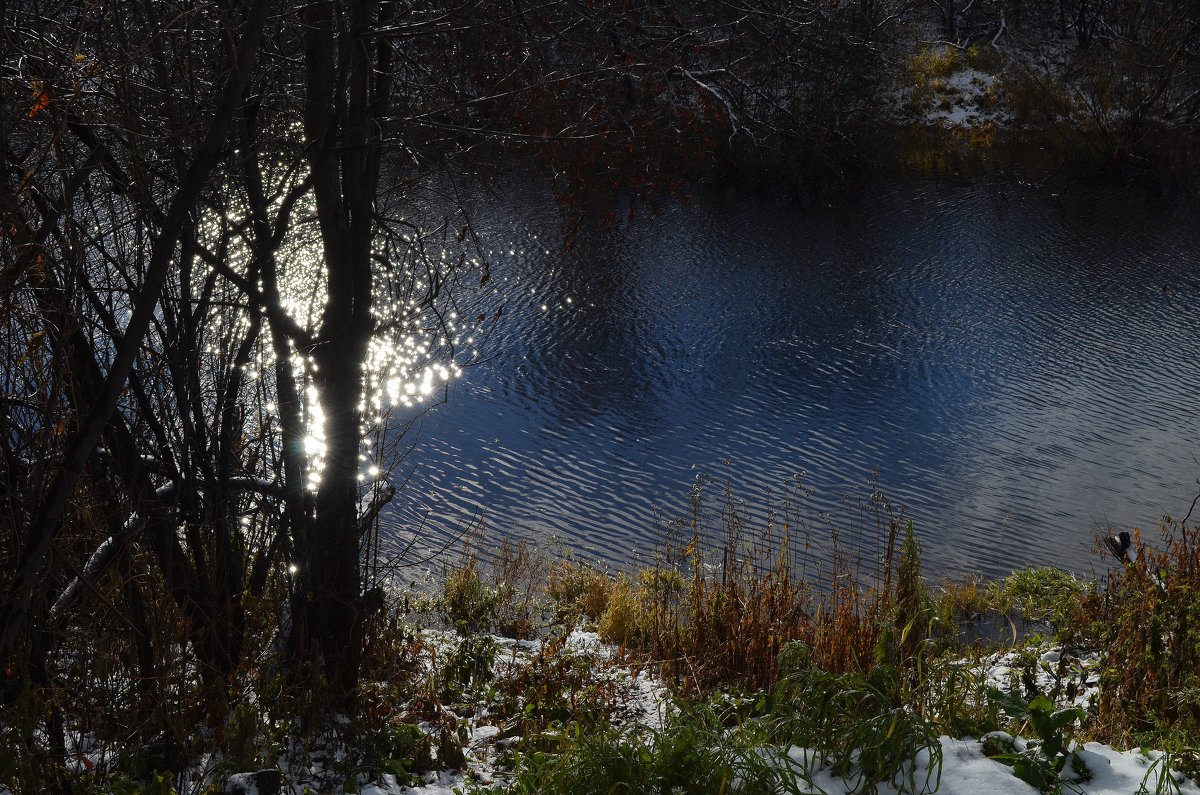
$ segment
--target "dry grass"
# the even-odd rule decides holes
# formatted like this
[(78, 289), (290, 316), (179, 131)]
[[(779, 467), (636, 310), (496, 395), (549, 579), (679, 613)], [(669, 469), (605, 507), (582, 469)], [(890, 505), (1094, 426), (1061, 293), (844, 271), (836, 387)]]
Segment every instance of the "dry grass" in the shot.
[(1200, 737), (1200, 528), (1170, 521), (1161, 526), (1156, 547), (1143, 542), (1140, 532), (1133, 534), (1138, 556), (1083, 602), (1091, 621), (1087, 628), (1088, 640), (1105, 651), (1107, 663), (1102, 677), (1099, 710), (1094, 722), (1098, 735), (1128, 742), (1150, 741), (1170, 747), (1182, 740), (1189, 748), (1194, 773), (1199, 760), (1194, 738)]
[[(684, 700), (697, 705), (719, 692), (787, 693), (798, 705), (833, 704), (846, 688), (870, 695), (881, 711), (906, 710), (941, 731), (976, 732), (994, 720), (977, 670), (983, 652), (972, 652), (961, 631), (981, 616), (1022, 616), (1045, 624), (1106, 655), (1099, 709), (1080, 730), (1103, 742), (1150, 742), (1195, 765), (1194, 740), (1200, 725), (1200, 531), (1168, 522), (1155, 548), (1140, 542), (1138, 559), (1095, 588), (1053, 568), (1022, 571), (991, 584), (971, 577), (930, 588), (922, 577), (919, 546), (911, 526), (876, 493), (862, 508), (864, 518), (854, 527), (831, 528), (820, 545), (798, 507), (798, 492), (753, 519), (726, 490), (719, 512), (706, 513), (701, 494), (693, 494), (692, 513), (671, 524), (653, 564), (615, 576), (603, 568), (515, 543), (504, 543), (487, 563), (469, 551), (444, 572), (431, 614), (454, 632), (435, 649), (417, 627), (431, 612), (415, 612), (416, 599), (388, 596), (367, 622), (361, 695), (353, 726), (380, 771), (397, 760), (421, 767), (454, 755), (461, 744), (446, 711), (483, 703), (507, 731), (533, 738), (565, 726), (605, 726), (618, 700), (611, 684), (594, 678), (592, 661), (567, 649), (564, 630), (582, 622), (594, 625), (604, 639), (622, 648), (630, 664), (653, 666)], [(127, 675), (138, 666), (138, 647), (119, 614), (96, 606), (89, 621), (111, 644), (78, 630), (55, 640), (79, 663), (57, 674), (55, 692), (30, 692), (8, 712), (0, 772), (10, 782), (63, 772), (28, 734), (49, 708), (61, 710), (76, 732), (138, 750), (127, 759), (106, 759), (104, 775), (76, 776), (87, 781), (146, 780), (214, 750), (232, 771), (269, 763), (292, 740), (293, 720), (316, 706), (287, 700), (280, 677), (281, 631), (276, 622), (287, 596), (286, 582), (276, 577), (260, 595), (246, 595), (246, 655), (221, 690), (233, 696), (215, 703), (188, 650), (187, 623), (135, 557), (125, 573), (102, 583), (101, 597), (116, 599), (108, 590), (139, 587), (158, 663), (141, 678)], [(490, 632), (516, 638), (543, 638), (541, 650), (506, 668)], [(870, 538), (874, 532), (874, 555), (850, 554), (840, 538)], [(412, 726), (423, 721), (437, 729), (428, 739), (415, 737)], [(129, 726), (126, 715), (154, 715), (153, 721)], [(837, 708), (829, 713), (829, 732), (840, 733)], [(909, 735), (919, 740), (927, 729), (915, 725)], [(69, 687), (75, 698), (69, 706), (60, 697)]]
[[(805, 644), (813, 665), (831, 673), (865, 672), (875, 665), (883, 642), (890, 663), (908, 667), (930, 634), (936, 612), (920, 571), (919, 549), (911, 528), (877, 491), (861, 506), (853, 535), (875, 535), (876, 556), (865, 562), (842, 545), (840, 529), (832, 527), (820, 554), (814, 554), (814, 534), (800, 508), (806, 493), (798, 485), (764, 513), (753, 519), (727, 488), (720, 497), (720, 511), (708, 511), (702, 490), (693, 491), (691, 513), (664, 525), (665, 540), (650, 566), (616, 576), (573, 559), (550, 560), (521, 544), (504, 544), (492, 565), (485, 566), (469, 552), (445, 575), (442, 612), (448, 624), (465, 632), (488, 630), (515, 637), (539, 636), (563, 621), (593, 620), (602, 639), (644, 662), (654, 663), (682, 692), (697, 696), (723, 686), (769, 690), (779, 681), (779, 653), (793, 641)], [(705, 548), (705, 539), (719, 534), (719, 542)], [(821, 567), (809, 562), (816, 556), (824, 561)], [(944, 607), (947, 622), (954, 611)]]

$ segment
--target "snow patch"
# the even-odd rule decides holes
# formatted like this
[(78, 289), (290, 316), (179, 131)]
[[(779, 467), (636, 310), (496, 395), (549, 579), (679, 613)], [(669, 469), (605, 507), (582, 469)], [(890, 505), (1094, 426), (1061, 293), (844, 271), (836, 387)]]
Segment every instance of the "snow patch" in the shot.
[[(1014, 776), (1011, 768), (986, 756), (978, 739), (958, 739), (942, 736), (940, 740), (942, 759), (940, 777), (927, 753), (915, 760), (910, 772), (919, 792), (923, 782), (929, 782), (927, 791), (947, 795), (1034, 795), (1039, 790)], [(1159, 789), (1160, 779), (1167, 775), (1162, 755), (1151, 752), (1145, 755), (1138, 749), (1121, 752), (1101, 743), (1089, 743), (1076, 752), (1073, 771), (1075, 781), (1064, 781), (1064, 791), (1085, 795), (1131, 795), (1142, 790), (1153, 792)], [(788, 764), (809, 772), (797, 775), (814, 792), (823, 792), (829, 795), (853, 795), (855, 781), (849, 782), (831, 773), (828, 765), (816, 764), (817, 755), (806, 749), (794, 747), (787, 752)], [(1200, 795), (1200, 787), (1174, 771), (1170, 776), (1172, 783), (1163, 780), (1161, 789), (1183, 795)], [(882, 782), (877, 789), (879, 795), (895, 795), (909, 791), (906, 782)], [(1080, 782), (1081, 774), (1089, 779)]]

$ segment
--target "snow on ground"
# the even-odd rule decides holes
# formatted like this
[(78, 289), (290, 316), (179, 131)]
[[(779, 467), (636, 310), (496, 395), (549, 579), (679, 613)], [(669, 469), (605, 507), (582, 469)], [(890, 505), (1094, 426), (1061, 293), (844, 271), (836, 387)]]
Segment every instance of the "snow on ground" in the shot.
[[(902, 781), (884, 782), (878, 788), (879, 795), (897, 795), (915, 791), (952, 795), (1035, 795), (1038, 790), (1015, 776), (1011, 767), (987, 756), (981, 739), (958, 739), (940, 737), (941, 766), (932, 763), (928, 750), (921, 753)], [(1133, 795), (1137, 793), (1172, 792), (1181, 795), (1200, 795), (1200, 787), (1176, 773), (1167, 773), (1167, 759), (1159, 752), (1136, 749), (1121, 751), (1096, 742), (1076, 748), (1075, 759), (1063, 774), (1062, 793), (1081, 795)], [(993, 655), (983, 662), (989, 684), (1009, 692), (1032, 681), (1039, 691), (1056, 695), (1059, 703), (1088, 707), (1098, 693), (1097, 654), (1047, 645)], [(564, 652), (588, 656), (596, 676), (620, 683), (625, 690), (626, 706), (614, 719), (632, 724), (659, 728), (669, 699), (667, 688), (642, 671), (632, 674), (621, 663), (614, 648), (602, 642), (596, 633), (576, 629), (563, 641)], [(452, 795), (463, 790), (471, 779), (486, 784), (496, 781), (495, 753), (501, 726), (474, 725), (470, 731), (467, 774), (447, 773), (429, 774), (424, 785), (408, 789), (386, 780), (361, 790), (368, 795)], [(851, 795), (862, 782), (839, 778), (816, 755), (802, 748), (780, 749), (780, 764), (795, 771), (800, 791), (814, 795)], [(510, 653), (513, 660), (539, 652), (541, 642), (517, 641), (496, 637), (495, 642)], [(1012, 738), (1016, 752), (1027, 748), (1023, 738)]]
[(459, 773), (442, 772), (430, 775), (427, 782), (418, 788), (401, 787), (395, 784), (394, 777), (384, 777), (392, 780), (381, 785), (377, 784), (365, 786), (360, 791), (361, 795), (400, 795), (400, 793), (420, 793), (424, 795), (454, 795), (458, 792), (462, 792), (465, 785), (465, 777)]
[[(991, 686), (1007, 692), (1020, 691), (1023, 686), (1023, 675), (1029, 667), (1037, 691), (1048, 695), (1061, 706), (1074, 706), (1089, 709), (1099, 696), (1099, 653), (1092, 651), (1072, 650), (1057, 646), (1047, 645), (1036, 649), (1013, 650), (995, 655), (985, 660), (987, 682)], [(1030, 655), (1037, 655), (1031, 666), (1027, 666), (1024, 661)]]
[[(879, 795), (926, 792), (941, 795), (1035, 795), (1038, 790), (1015, 776), (1012, 767), (987, 756), (981, 739), (942, 737), (940, 741), (941, 766), (924, 749), (900, 779), (878, 785)], [(1200, 786), (1167, 769), (1169, 760), (1159, 752), (1136, 749), (1121, 751), (1096, 742), (1078, 746), (1062, 777), (1061, 792), (1067, 795), (1131, 795), (1168, 792), (1180, 795), (1200, 795)], [(1008, 692), (1022, 692), (1032, 686), (1064, 705), (1090, 707), (1098, 693), (1098, 654), (1046, 645), (998, 653), (981, 661), (989, 684)], [(592, 682), (600, 683), (616, 695), (613, 722), (628, 727), (660, 728), (671, 703), (667, 687), (643, 670), (631, 669), (615, 648), (603, 642), (597, 633), (576, 629), (554, 643), (554, 654), (577, 658)], [(365, 795), (453, 795), (471, 791), (473, 783), (488, 785), (504, 781), (505, 772), (496, 765), (503, 749), (517, 741), (517, 723), (498, 720), (483, 702), (456, 719), (466, 729), (465, 766), (463, 770), (427, 772), (416, 786), (402, 785), (394, 776), (385, 774), (369, 782), (359, 779), (359, 791)], [(279, 759), (279, 770), (237, 774), (226, 780), (224, 792), (257, 795), (276, 791), (283, 795), (330, 791), (318, 768), (290, 768), (286, 759)], [(851, 795), (864, 782), (835, 776), (830, 763), (804, 748), (780, 748), (775, 751), (780, 767), (795, 775), (800, 792), (816, 795)], [(496, 652), (493, 666), (498, 676), (528, 666), (549, 648), (547, 640), (517, 640), (493, 636)], [(446, 654), (462, 641), (452, 632), (427, 631), (423, 636), (435, 655)], [(1018, 754), (1028, 748), (1026, 740), (994, 732)], [(276, 790), (280, 773), (285, 782)], [(0, 795), (13, 794), (0, 786)]]
[[(591, 683), (605, 685), (614, 696), (613, 722), (623, 725), (659, 728), (669, 700), (668, 689), (644, 670), (631, 670), (620, 658), (617, 649), (603, 642), (597, 633), (576, 628), (563, 639), (558, 654), (579, 657), (587, 661)], [(511, 725), (494, 725), (486, 705), (480, 705), (480, 709), (465, 721), (467, 725), (467, 740), (464, 750), (467, 764), (465, 771), (446, 771), (426, 774), (423, 783), (416, 787), (401, 786), (391, 775), (360, 789), (363, 795), (399, 795), (403, 793), (419, 793), (423, 795), (450, 795), (465, 788), (470, 780), (488, 785), (496, 780), (496, 763), (499, 752), (519, 740)], [(494, 665), (497, 674), (511, 673), (525, 666), (547, 647), (547, 640), (517, 640), (500, 636), (491, 636), (498, 651)], [(444, 654), (460, 641), (454, 633), (429, 630), (423, 636), (439, 654)], [(304, 790), (298, 783), (293, 790), (298, 794)]]
[[(942, 761), (939, 781), (937, 768), (931, 768), (928, 752), (918, 759), (912, 777), (919, 793), (928, 781), (928, 791), (942, 795), (1034, 795), (1038, 790), (1014, 776), (1011, 768), (986, 756), (978, 739), (954, 739), (944, 736), (940, 738)], [(1155, 752), (1143, 753), (1138, 749), (1122, 752), (1098, 743), (1087, 743), (1078, 753), (1090, 775), (1090, 781), (1063, 781), (1063, 794), (1094, 795), (1134, 795), (1141, 792), (1175, 792), (1181, 795), (1200, 795), (1200, 787), (1176, 774), (1169, 781), (1159, 779), (1166, 776), (1163, 757)], [(829, 795), (847, 795), (855, 791), (846, 782), (830, 773), (827, 768), (818, 768), (807, 782), (812, 787), (808, 792)], [(812, 762), (812, 756), (798, 747), (788, 752), (789, 759), (799, 767)], [(912, 790), (885, 781), (878, 789), (879, 795), (895, 795)]]
[(602, 641), (597, 633), (575, 628), (567, 638), (565, 645), (575, 653), (584, 654), (602, 663), (596, 670), (600, 676), (619, 684), (622, 700), (614, 719), (624, 722), (633, 721), (640, 725), (654, 729), (661, 728), (664, 710), (669, 702), (669, 692), (665, 685), (651, 676), (646, 670), (640, 670), (633, 674), (619, 665), (616, 659), (616, 649)]
[[(879, 795), (926, 792), (941, 795), (1034, 795), (1039, 791), (1014, 775), (1013, 768), (987, 756), (981, 739), (958, 739), (940, 737), (941, 766), (932, 761), (928, 750), (922, 751), (902, 778), (878, 785)], [(1061, 791), (1067, 795), (1131, 795), (1166, 792), (1182, 795), (1200, 795), (1199, 786), (1168, 770), (1169, 759), (1159, 752), (1136, 749), (1121, 751), (1097, 742), (1078, 747), (1062, 778)], [(1028, 690), (1031, 685), (1063, 705), (1090, 707), (1098, 695), (1098, 654), (1046, 645), (995, 654), (982, 661), (988, 684), (1011, 693)], [(602, 641), (597, 633), (575, 629), (559, 642), (556, 654), (578, 657), (594, 683), (602, 683), (617, 695), (613, 720), (621, 725), (660, 728), (671, 703), (667, 687), (643, 670), (631, 669), (614, 648)], [(359, 782), (362, 795), (452, 795), (470, 791), (473, 783), (487, 785), (503, 780), (504, 773), (496, 767), (500, 751), (517, 740), (513, 727), (490, 716), (484, 703), (472, 714), (460, 719), (466, 726), (465, 769), (426, 773), (418, 786), (401, 785), (394, 776), (385, 774), (370, 782)], [(795, 775), (800, 792), (816, 795), (851, 795), (863, 782), (836, 777), (830, 764), (804, 748), (777, 749), (779, 765)], [(545, 640), (517, 640), (493, 636), (496, 651), (494, 666), (498, 674), (525, 666), (548, 648)], [(293, 770), (281, 758), (280, 770), (287, 781), (278, 792), (288, 795), (323, 791), (319, 769)], [(279, 772), (263, 771), (271, 775), (260, 782), (261, 773), (239, 773), (226, 780), (225, 792), (252, 795), (274, 792)], [(460, 641), (453, 633), (429, 631), (425, 637), (436, 654), (443, 654)], [(1028, 748), (1025, 739), (1004, 737), (1018, 753)], [(0, 795), (14, 795), (1, 786)]]
[(926, 109), (921, 119), (924, 124), (969, 127), (985, 123), (1002, 121), (1005, 114), (999, 110), (986, 108), (985, 95), (994, 87), (998, 80), (996, 76), (973, 68), (964, 68), (949, 75), (936, 95), (934, 105)]
[[(927, 753), (917, 760), (911, 779), (916, 784), (918, 793), (923, 791), (940, 795), (1036, 795), (1039, 790), (1014, 776), (1011, 768), (986, 756), (978, 739), (955, 739), (943, 736), (940, 740), (942, 757), (940, 775)], [(1086, 765), (1090, 781), (1063, 781), (1063, 795), (1134, 795), (1138, 793), (1172, 792), (1181, 795), (1200, 795), (1200, 787), (1174, 773), (1168, 783), (1163, 756), (1157, 752), (1143, 752), (1137, 749), (1121, 752), (1101, 743), (1088, 743), (1076, 754)], [(843, 780), (830, 772), (829, 768), (816, 765), (814, 756), (803, 749), (792, 747), (786, 757), (796, 769), (802, 792), (818, 795), (853, 795), (856, 782)], [(463, 789), (465, 781), (462, 775), (441, 773), (420, 788), (410, 789), (386, 783), (362, 788), (363, 795), (400, 795), (405, 792), (423, 795), (454, 795), (456, 788)], [(903, 787), (885, 781), (877, 787), (879, 795), (898, 795), (912, 792), (903, 781)], [(798, 771), (805, 768), (812, 770), (809, 775)]]

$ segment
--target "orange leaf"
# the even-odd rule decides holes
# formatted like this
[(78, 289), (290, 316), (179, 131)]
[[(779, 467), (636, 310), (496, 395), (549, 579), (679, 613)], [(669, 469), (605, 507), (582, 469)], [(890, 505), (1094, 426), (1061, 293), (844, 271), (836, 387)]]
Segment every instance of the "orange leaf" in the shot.
[(48, 92), (42, 91), (35, 95), (34, 103), (28, 114), (31, 119), (36, 117), (39, 112), (49, 106), (50, 102), (50, 96)]

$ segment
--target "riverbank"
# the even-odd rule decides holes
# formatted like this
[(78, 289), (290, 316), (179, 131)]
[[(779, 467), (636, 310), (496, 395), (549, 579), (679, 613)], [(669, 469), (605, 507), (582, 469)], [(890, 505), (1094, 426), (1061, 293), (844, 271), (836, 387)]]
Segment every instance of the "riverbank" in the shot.
[[(1068, 173), (1139, 179), (1169, 189), (1195, 190), (1199, 173), (1195, 135), (1200, 119), (1195, 9), (1176, 2), (1140, 2), (1029, 4), (1000, 0), (928, 4), (853, 0), (830, 7), (788, 5), (786, 10), (710, 8), (607, 7), (606, 25), (616, 53), (590, 39), (592, 24), (573, 19), (538, 47), (519, 36), (524, 69), (502, 79), (485, 103), (452, 127), (462, 134), (449, 137), (441, 127), (430, 131), (433, 149), (461, 154), (466, 167), (502, 181), (514, 152), (530, 159), (555, 190), (573, 229), (591, 214), (614, 226), (624, 215), (654, 212), (666, 196), (688, 196), (705, 179), (727, 185), (734, 175), (781, 190), (817, 197), (884, 171), (965, 174), (1004, 172), (1035, 184)], [(580, 66), (566, 54), (589, 53), (587, 77), (559, 77)], [(539, 56), (554, 65), (551, 90), (539, 81), (548, 70), (533, 68)], [(475, 137), (481, 117), (504, 135)], [(593, 52), (603, 65), (593, 72)]]
[(863, 96), (835, 136), (827, 129), (785, 129), (757, 138), (730, 138), (730, 156), (722, 162), (722, 178), (732, 170), (773, 185), (790, 181), (800, 192), (829, 190), (844, 181), (852, 184), (880, 173), (970, 177), (1002, 173), (1036, 184), (1087, 175), (1143, 182), (1158, 191), (1194, 191), (1200, 170), (1200, 151), (1195, 144), (1196, 112), (1191, 65), (1170, 55), (1166, 40), (1187, 33), (1150, 24), (1137, 33), (1114, 29), (1099, 41), (1079, 33), (1074, 24), (1036, 13), (1006, 18), (1001, 8), (980, 11), (950, 34), (944, 19), (912, 9), (897, 26), (897, 35), (881, 45), (886, 51), (869, 96)]
[[(694, 538), (664, 549), (657, 565), (616, 576), (577, 560), (504, 544), (490, 565), (467, 553), (422, 590), (391, 593), (368, 622), (363, 682), (355, 715), (328, 715), (318, 705), (280, 697), (269, 621), (249, 641), (260, 651), (238, 676), (240, 698), (217, 725), (178, 723), (176, 746), (127, 747), (118, 728), (80, 710), (103, 692), (78, 692), (76, 705), (64, 705), (69, 745), (64, 774), (74, 791), (133, 792), (579, 792), (583, 791), (744, 792), (1036, 792), (1200, 792), (1186, 777), (1197, 775), (1196, 644), (1194, 574), (1200, 562), (1200, 531), (1171, 523), (1154, 539), (1134, 537), (1129, 561), (1094, 583), (1051, 568), (1023, 570), (993, 582), (927, 583), (921, 575), (919, 543), (911, 525), (888, 526), (884, 558), (875, 565), (844, 550), (820, 579), (800, 579), (785, 528), (738, 536), (706, 555)], [(9, 792), (25, 792), (47, 759), (22, 758), (19, 744), (9, 743), (4, 762)], [(189, 702), (199, 694), (181, 682), (174, 696)]]

